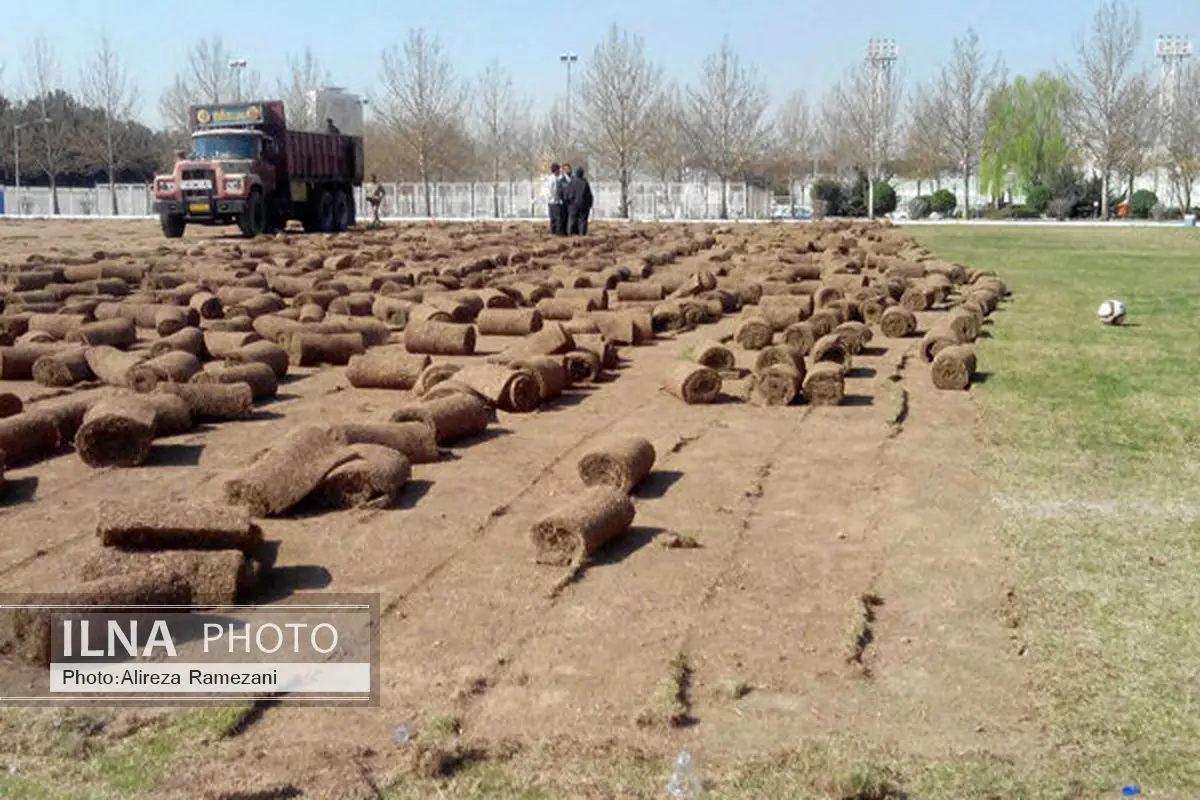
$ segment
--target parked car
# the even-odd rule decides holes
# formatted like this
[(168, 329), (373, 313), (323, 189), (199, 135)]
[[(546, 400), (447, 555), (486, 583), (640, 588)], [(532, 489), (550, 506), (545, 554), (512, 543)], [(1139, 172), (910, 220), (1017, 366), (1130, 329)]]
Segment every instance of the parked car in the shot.
[(770, 215), (772, 219), (781, 219), (812, 220), (812, 212), (811, 208), (804, 206), (799, 206), (793, 207), (785, 204), (775, 206)]

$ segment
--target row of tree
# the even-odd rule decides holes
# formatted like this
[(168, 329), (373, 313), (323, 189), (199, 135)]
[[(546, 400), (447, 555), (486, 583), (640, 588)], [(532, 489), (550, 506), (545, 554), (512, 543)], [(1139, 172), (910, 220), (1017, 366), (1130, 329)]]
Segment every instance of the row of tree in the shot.
[[(1107, 217), (1112, 199), (1133, 194), (1133, 179), (1152, 169), (1165, 169), (1180, 205), (1188, 209), (1200, 167), (1200, 65), (1187, 65), (1168, 103), (1137, 56), (1142, 43), (1139, 16), (1117, 0), (1107, 0), (1079, 45), (1074, 69), (1008, 79), (1000, 59), (987, 53), (973, 30), (954, 41), (951, 56), (932, 79), (905, 92), (901, 77), (863, 60), (813, 104), (800, 92), (782, 99), (771, 114), (769, 94), (760, 75), (725, 43), (704, 61), (695, 81), (682, 87), (667, 82), (639, 36), (614, 25), (586, 60), (572, 98), (561, 97), (541, 116), (499, 63), (493, 62), (473, 81), (459, 76), (437, 39), (418, 29), (382, 55), (378, 88), (368, 95), (371, 118), (365, 131), (369, 168), (383, 179), (424, 183), (427, 204), (435, 181), (521, 181), (542, 175), (551, 159), (588, 163), (594, 178), (619, 182), (622, 212), (630, 208), (630, 184), (637, 179), (747, 181), (789, 189), (825, 176), (842, 183), (844, 198), (865, 187), (865, 214), (886, 213), (874, 189), (895, 176), (936, 187), (949, 175), (1002, 203), (1014, 197), (1079, 202), (1084, 171), (1098, 177), (1100, 213)], [(0, 143), (11, 153), (13, 135), (23, 136), (22, 181), (44, 183), (146, 180), (187, 134), (189, 105), (263, 96), (264, 82), (258, 73), (230, 69), (231, 54), (218, 36), (193, 45), (186, 65), (158, 100), (166, 130), (153, 132), (135, 119), (139, 91), (107, 37), (103, 37), (72, 92), (68, 90), (49, 42), (33, 39), (18, 75), (27, 99), (9, 103), (0, 93)], [(331, 80), (311, 50), (290, 59), (288, 72), (270, 93), (283, 99), (293, 124), (312, 126), (309, 94)], [(969, 216), (971, 191), (964, 191), (957, 211)], [(14, 174), (14, 159), (0, 160), (5, 178)]]

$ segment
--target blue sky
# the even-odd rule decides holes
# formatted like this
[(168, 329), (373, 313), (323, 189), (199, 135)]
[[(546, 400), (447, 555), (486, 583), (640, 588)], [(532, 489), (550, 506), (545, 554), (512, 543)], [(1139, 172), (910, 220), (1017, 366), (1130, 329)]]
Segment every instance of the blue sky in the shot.
[[(280, 0), (276, 2), (114, 0), (3, 0), (0, 10), (0, 61), (6, 64), (0, 91), (19, 95), (23, 57), (30, 37), (42, 33), (55, 45), (66, 84), (73, 84), (104, 26), (142, 88), (141, 117), (158, 125), (158, 96), (185, 62), (187, 49), (199, 37), (220, 34), (235, 56), (247, 58), (271, 88), (284, 72), (287, 56), (311, 46), (336, 83), (365, 94), (378, 85), (381, 51), (404, 38), (409, 27), (420, 27), (438, 38), (462, 78), (474, 78), (492, 57), (500, 60), (542, 111), (564, 90), (565, 72), (557, 57), (564, 49), (579, 53), (581, 67), (612, 23), (640, 34), (669, 77), (685, 81), (697, 74), (702, 60), (726, 35), (742, 58), (756, 65), (776, 100), (798, 88), (815, 98), (861, 56), (868, 37), (891, 37), (899, 43), (901, 74), (909, 81), (927, 79), (948, 56), (952, 39), (973, 25), (988, 50), (1001, 53), (1010, 73), (1027, 73), (1072, 59), (1074, 45), (1101, 0), (977, 0), (973, 2), (918, 0), (815, 2), (808, 0), (747, 0), (703, 3), (696, 0), (604, 0), (587, 5), (506, 0), (431, 0), (421, 3), (362, 0)], [(1160, 33), (1193, 34), (1200, 47), (1200, 3), (1190, 0), (1128, 1), (1142, 13), (1145, 63), (1153, 64), (1153, 38)]]

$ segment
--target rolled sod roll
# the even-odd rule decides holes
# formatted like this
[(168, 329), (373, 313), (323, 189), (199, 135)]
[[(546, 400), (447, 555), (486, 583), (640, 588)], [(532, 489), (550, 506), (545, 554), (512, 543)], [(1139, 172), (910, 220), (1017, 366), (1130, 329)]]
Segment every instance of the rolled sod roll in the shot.
[(155, 408), (136, 395), (114, 394), (99, 400), (88, 409), (75, 436), (74, 445), (83, 462), (93, 468), (114, 466), (131, 467), (142, 464), (148, 456), (155, 433)]
[(939, 351), (947, 347), (960, 344), (953, 332), (943, 319), (931, 327), (922, 338), (920, 345), (920, 352), (922, 360), (926, 363), (931, 363)]
[(36, 411), (27, 410), (0, 419), (0, 452), (4, 453), (6, 466), (10, 468), (45, 458), (59, 449), (62, 441), (59, 428), (52, 416)]
[(879, 319), (880, 332), (887, 338), (904, 338), (912, 335), (917, 330), (917, 320), (912, 311), (901, 306), (891, 306), (884, 310)]
[(959, 343), (964, 344), (973, 342), (979, 337), (980, 323), (977, 317), (969, 310), (958, 306), (949, 311), (945, 320), (945, 324), (952, 332)]
[(83, 325), (73, 330), (67, 338), (68, 341), (93, 346), (108, 346), (120, 348), (129, 347), (137, 342), (137, 330), (133, 321), (125, 318), (113, 318)]
[(656, 301), (661, 300), (666, 296), (661, 283), (640, 282), (624, 282), (617, 284), (616, 293), (618, 301)]
[(421, 322), (435, 322), (452, 325), (455, 321), (453, 314), (443, 308), (431, 303), (420, 303), (412, 306), (408, 312), (408, 323)]
[(433, 429), (437, 445), (448, 445), (479, 434), (486, 430), (491, 418), (491, 411), (483, 399), (471, 391), (457, 391), (432, 399), (404, 406), (394, 412), (389, 419), (392, 423), (421, 422)]
[(346, 365), (353, 356), (363, 354), (366, 350), (362, 335), (358, 333), (312, 333), (297, 331), (287, 337), (286, 349), (290, 364), (297, 366), (315, 366), (321, 364)]
[(942, 348), (938, 351), (932, 362), (931, 374), (933, 383), (936, 388), (944, 390), (965, 390), (969, 388), (977, 366), (976, 354), (972, 348), (966, 345), (953, 345)]
[(839, 364), (828, 360), (814, 364), (803, 380), (802, 391), (805, 398), (812, 405), (840, 405), (844, 396), (845, 369)]
[(656, 460), (656, 453), (652, 444), (645, 438), (636, 436), (611, 436), (596, 442), (580, 459), (577, 466), (579, 475), (585, 487), (606, 486), (628, 493), (633, 490), (650, 472)]
[(347, 447), (348, 443), (344, 432), (337, 428), (325, 426), (304, 426), (293, 429), (268, 450), (238, 473), (226, 480), (223, 486), (223, 497), (228, 504), (246, 506), (252, 517), (274, 516), (285, 512), (313, 491), (328, 472), (340, 465), (355, 458), (355, 453)]
[[(409, 319), (410, 309), (415, 305), (408, 301), (383, 295), (374, 298), (371, 308), (371, 314), (378, 319), (390, 325), (401, 326), (406, 325)], [(319, 306), (311, 306), (315, 309), (323, 315)], [(303, 311), (300, 319), (304, 319)]]
[(719, 371), (730, 370), (736, 368), (736, 359), (733, 352), (718, 342), (707, 341), (698, 343), (695, 347), (693, 360), (699, 364)]
[(29, 319), (28, 331), (36, 331), (48, 334), (54, 339), (65, 340), (69, 334), (88, 322), (88, 316), (82, 314), (61, 313), (57, 314), (32, 314)]
[(539, 331), (543, 323), (543, 318), (537, 309), (484, 308), (479, 314), (475, 322), (481, 335), (523, 336)]
[(833, 362), (846, 369), (850, 367), (852, 360), (852, 355), (848, 346), (841, 336), (835, 333), (830, 333), (820, 338), (814, 345), (811, 355), (814, 364), (822, 362)]
[(844, 298), (844, 292), (840, 287), (827, 285), (821, 285), (813, 295), (814, 306), (818, 308), (825, 307), (835, 302)]
[(792, 348), (802, 356), (808, 355), (811, 351), (817, 338), (811, 322), (805, 321), (789, 326), (782, 334), (782, 344)]
[(514, 370), (525, 370), (533, 374), (537, 381), (542, 403), (557, 396), (568, 386), (569, 376), (561, 357), (545, 356), (531, 356), (512, 361), (508, 366)]
[(33, 314), (29, 312), (22, 312), (20, 313), (10, 313), (0, 315), (0, 335), (14, 339), (28, 331), (29, 320)]
[[(308, 326), (294, 320), (274, 314), (269, 314), (252, 319), (252, 330), (266, 340), (281, 344), (285, 341), (287, 335), (296, 330), (305, 330)], [(244, 346), (246, 342), (239, 344), (232, 344), (224, 349), (225, 353)]]
[(480, 289), (475, 294), (479, 297), (483, 304), (482, 308), (516, 308), (516, 303), (511, 297), (496, 289)]
[(98, 380), (109, 385), (123, 387), (128, 385), (128, 373), (135, 366), (145, 360), (145, 354), (136, 352), (126, 352), (110, 346), (102, 346), (88, 347), (85, 353), (85, 359), (89, 368)]
[(663, 377), (662, 385), (669, 393), (689, 404), (707, 404), (715, 402), (721, 390), (722, 378), (717, 371), (699, 364), (679, 363)]
[(870, 329), (864, 322), (850, 321), (843, 323), (836, 327), (833, 333), (841, 337), (846, 344), (851, 355), (861, 353), (862, 349), (872, 340), (872, 334)]
[(320, 504), (330, 508), (351, 508), (365, 506), (385, 507), (390, 505), (411, 476), (411, 463), (404, 454), (388, 447), (369, 444), (356, 444), (348, 448), (356, 455), (354, 459), (336, 467), (323, 477), (315, 492)]
[(210, 550), (233, 549), (252, 554), (261, 544), (264, 538), (261, 529), (251, 522), (249, 514), (244, 507), (219, 504), (207, 501), (154, 499), (139, 501), (117, 500), (102, 500), (97, 507), (96, 533), (102, 545), (130, 550)]
[(597, 486), (586, 489), (570, 502), (538, 520), (531, 529), (531, 540), (536, 552), (536, 561), (543, 564), (566, 566), (581, 563), (608, 543), (626, 534), (635, 517), (635, 507), (626, 492), (606, 486)]
[(32, 377), (39, 385), (51, 387), (68, 387), (84, 381), (94, 380), (95, 376), (86, 361), (86, 347), (67, 347), (58, 351), (42, 356), (33, 364)]
[(492, 406), (511, 413), (528, 413), (537, 409), (541, 400), (541, 390), (537, 377), (528, 371), (495, 364), (478, 364), (465, 367), (453, 376), (454, 380), (470, 388), (489, 402)]
[(247, 345), (265, 338), (261, 334), (252, 331), (244, 332), (207, 330), (204, 334), (204, 341), (207, 352), (215, 359), (223, 359), (233, 352)]
[[(190, 326), (194, 322), (199, 324), (199, 314), (195, 310), (169, 306), (161, 306), (156, 310), (154, 318), (154, 328), (159, 336), (168, 336)], [(191, 319), (187, 311), (192, 311), (196, 319)]]
[(805, 366), (804, 357), (796, 350), (785, 344), (765, 348), (757, 353), (753, 370), (756, 374), (762, 372), (777, 364), (785, 364), (796, 370), (802, 380), (805, 373)]
[(345, 372), (350, 384), (357, 388), (378, 388), (402, 390), (409, 390), (413, 388), (421, 374), (431, 364), (429, 355), (409, 353), (403, 346), (387, 346), (370, 350), (364, 354), (352, 356)]
[(318, 333), (359, 333), (362, 337), (364, 346), (368, 348), (382, 345), (388, 342), (391, 336), (391, 328), (386, 324), (372, 317), (362, 317), (336, 316), (332, 314), (328, 314), (323, 322), (309, 326), (309, 332)]
[(770, 345), (774, 334), (774, 330), (770, 323), (759, 317), (749, 317), (742, 321), (735, 332), (734, 339), (744, 350), (758, 350)]
[[(324, 320), (326, 313), (324, 308), (316, 304), (308, 303), (300, 307), (297, 319), (302, 323), (318, 323)], [(390, 323), (395, 321), (391, 319), (386, 319)], [(402, 321), (396, 324), (404, 324)]]
[(836, 309), (828, 308), (823, 308), (815, 311), (813, 315), (807, 321), (812, 326), (814, 333), (818, 339), (829, 334), (840, 324), (844, 321)]
[[(256, 332), (251, 318), (247, 316), (233, 316), (221, 319), (204, 321), (203, 328), (204, 332), (233, 333), (252, 333)], [(280, 319), (284, 318), (283, 311), (271, 317)], [(289, 317), (287, 321), (293, 321)]]
[(0, 392), (0, 419), (10, 417), (23, 412), (24, 405), (20, 398), (15, 394), (7, 392)]
[(412, 389), (413, 394), (421, 398), (440, 383), (449, 379), (462, 369), (461, 365), (444, 363), (433, 363), (421, 373)]
[(350, 445), (361, 444), (371, 444), (387, 447), (402, 453), (414, 464), (433, 463), (441, 459), (434, 430), (431, 426), (423, 422), (408, 422), (368, 423), (351, 423), (338, 426)]
[(742, 305), (757, 305), (763, 296), (763, 287), (761, 283), (755, 282), (751, 282), (731, 287)]
[(885, 296), (881, 297), (872, 297), (864, 299), (858, 306), (864, 322), (868, 324), (880, 324), (882, 316), (888, 308), (895, 307), (894, 301), (890, 297)]
[(191, 605), (224, 605), (236, 603), (239, 598), (248, 596), (257, 583), (257, 567), (243, 553), (235, 549), (213, 550), (197, 550), (181, 549), (157, 551), (143, 550), (126, 551), (105, 547), (91, 554), (79, 565), (78, 576), (83, 581), (95, 581), (117, 579), (126, 574), (137, 574), (151, 576), (178, 575), (186, 585)]
[(155, 438), (172, 436), (191, 430), (194, 424), (190, 410), (185, 400), (181, 397), (171, 394), (150, 393), (152, 394), (137, 395), (155, 409)]
[(60, 444), (65, 444), (71, 442), (82, 423), (84, 416), (91, 405), (104, 396), (105, 392), (80, 392), (62, 397), (42, 401), (26, 409), (26, 413), (31, 413), (48, 419), (58, 428)]
[(232, 420), (246, 419), (253, 414), (253, 390), (249, 384), (242, 382), (234, 383), (160, 383), (155, 390), (160, 393), (177, 395), (185, 401), (193, 418), (199, 419)]
[[(641, 329), (635, 322), (634, 317), (627, 311), (596, 311), (589, 314), (588, 319), (594, 322), (605, 338), (619, 345), (638, 345), (643, 339)], [(649, 326), (653, 328), (653, 321), (651, 316)]]
[(535, 309), (544, 320), (568, 321), (578, 316), (586, 314), (599, 308), (594, 300), (588, 297), (562, 297), (557, 296), (550, 298), (544, 298), (537, 303)]
[(564, 364), (568, 374), (569, 383), (588, 382), (596, 382), (602, 373), (603, 368), (600, 356), (592, 350), (581, 350), (570, 351), (563, 356)]
[(172, 351), (135, 365), (126, 372), (128, 387), (139, 393), (150, 393), (161, 383), (167, 382), (186, 383), (203, 368), (197, 356), (181, 351)]
[(14, 344), (19, 346), (24, 344), (45, 345), (59, 343), (59, 340), (47, 332), (30, 330), (16, 339)]
[(196, 311), (203, 319), (218, 319), (224, 316), (223, 302), (216, 295), (206, 291), (198, 291), (189, 298), (188, 306)]
[(790, 325), (807, 319), (812, 314), (812, 298), (808, 295), (781, 295), (764, 298), (758, 305), (758, 313), (762, 319), (772, 326), (773, 331), (783, 331)]
[(560, 355), (575, 349), (575, 339), (560, 322), (548, 322), (544, 321), (542, 327), (527, 337), (519, 346), (520, 350), (529, 355)]
[(606, 369), (615, 369), (619, 364), (619, 350), (616, 344), (604, 339), (601, 335), (587, 334), (574, 334), (575, 349), (585, 350), (595, 353), (600, 357), (602, 367)]
[(475, 353), (476, 339), (476, 328), (471, 325), (463, 325), (446, 322), (410, 320), (404, 331), (404, 345), (409, 353), (436, 355), (471, 355)]
[(796, 369), (791, 363), (775, 363), (763, 370), (756, 372), (751, 379), (750, 402), (762, 406), (784, 406), (792, 404), (799, 394), (805, 376), (803, 371)]
[(192, 327), (186, 327), (166, 337), (161, 338), (153, 342), (150, 347), (150, 357), (156, 357), (172, 351), (179, 351), (186, 352), (198, 357), (204, 357), (207, 353), (204, 341), (204, 333), (200, 328)]
[(259, 340), (246, 345), (225, 355), (226, 362), (233, 364), (241, 364), (258, 363), (269, 366), (277, 379), (281, 379), (287, 375), (289, 364), (289, 358), (286, 350), (273, 342), (263, 340)]
[(900, 305), (912, 311), (924, 311), (930, 308), (934, 302), (933, 292), (929, 288), (921, 286), (914, 286), (908, 288), (904, 293), (900, 300)]
[(245, 384), (250, 387), (252, 399), (255, 402), (277, 396), (278, 390), (278, 380), (274, 371), (267, 364), (252, 361), (244, 363), (234, 363), (228, 362), (211, 364), (205, 369), (194, 374), (189, 381), (194, 384)]
[(348, 295), (338, 297), (331, 301), (327, 309), (328, 312), (350, 316), (370, 316), (375, 298), (369, 293), (352, 293)]
[(63, 348), (62, 344), (23, 344), (14, 346), (0, 347), (0, 380), (29, 380), (33, 378), (33, 366), (41, 356), (52, 354)]

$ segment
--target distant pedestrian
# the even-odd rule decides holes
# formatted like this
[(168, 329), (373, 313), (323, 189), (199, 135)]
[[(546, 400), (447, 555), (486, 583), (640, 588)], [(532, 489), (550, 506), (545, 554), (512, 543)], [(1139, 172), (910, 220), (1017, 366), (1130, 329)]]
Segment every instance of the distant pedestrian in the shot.
[(333, 135), (340, 135), (340, 131), (334, 123), (332, 118), (327, 118), (326, 123), (326, 133)]
[(386, 195), (385, 189), (378, 181), (376, 174), (370, 175), (370, 185), (368, 189), (367, 200), (371, 207), (372, 213), (372, 219), (371, 226), (376, 228), (382, 227), (381, 212), (382, 203)]
[(570, 232), (568, 228), (569, 214), (568, 203), (566, 199), (566, 194), (573, 178), (572, 173), (572, 166), (568, 163), (564, 163), (561, 168), (561, 172), (558, 187), (558, 195), (560, 202), (560, 235), (568, 235)]
[(568, 218), (567, 231), (568, 235), (587, 235), (587, 219), (593, 204), (593, 197), (589, 182), (586, 178), (584, 168), (580, 167), (564, 191), (564, 198), (566, 202), (568, 211)]
[(551, 235), (563, 235), (561, 213), (562, 203), (559, 191), (561, 178), (561, 171), (559, 163), (551, 163), (550, 168), (550, 174), (545, 182), (543, 194), (548, 210)]

